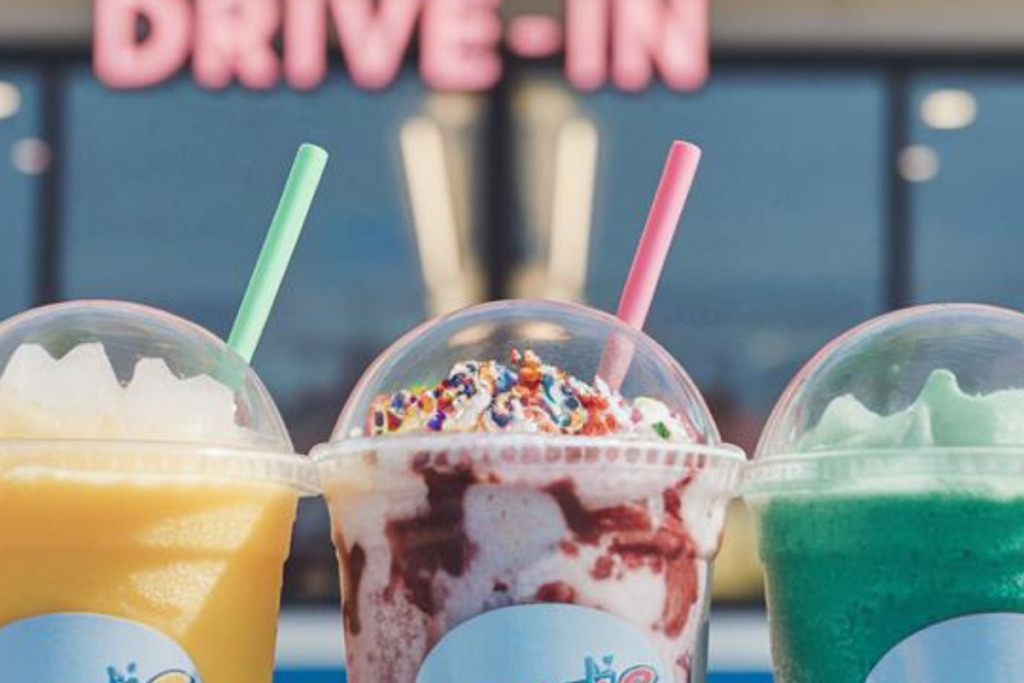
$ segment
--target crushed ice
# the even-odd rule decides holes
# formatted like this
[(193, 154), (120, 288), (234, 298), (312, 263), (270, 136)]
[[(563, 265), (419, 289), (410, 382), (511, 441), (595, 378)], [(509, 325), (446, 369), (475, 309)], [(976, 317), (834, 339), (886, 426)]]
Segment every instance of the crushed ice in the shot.
[(58, 361), (45, 348), (34, 344), (21, 345), (13, 354), (0, 378), (0, 438), (109, 438), (131, 440), (236, 444), (251, 438), (248, 431), (237, 425), (235, 396), (232, 390), (206, 375), (184, 378), (177, 377), (162, 359), (142, 359), (137, 364), (131, 379), (125, 386), (120, 383), (101, 342), (78, 345)]

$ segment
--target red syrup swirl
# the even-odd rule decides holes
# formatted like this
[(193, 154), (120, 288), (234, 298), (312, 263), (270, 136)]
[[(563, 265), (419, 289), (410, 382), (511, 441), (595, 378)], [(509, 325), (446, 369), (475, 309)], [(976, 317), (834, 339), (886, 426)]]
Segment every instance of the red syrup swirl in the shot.
[(665, 514), (660, 526), (655, 528), (647, 508), (635, 503), (601, 508), (587, 509), (577, 495), (574, 482), (564, 478), (545, 489), (556, 500), (576, 541), (584, 545), (601, 545), (604, 540), (607, 544), (607, 553), (598, 558), (591, 570), (591, 576), (598, 581), (615, 580), (619, 575), (619, 567), (634, 569), (647, 565), (654, 573), (663, 573), (666, 586), (666, 597), (659, 626), (669, 637), (677, 637), (683, 632), (690, 612), (698, 597), (697, 551), (683, 522), (680, 490), (691, 481), (689, 476), (663, 493)]
[(390, 543), (392, 558), (390, 583), (384, 599), (392, 599), (396, 590), (403, 590), (407, 600), (431, 617), (444, 607), (437, 604), (433, 589), (434, 577), (441, 570), (454, 577), (462, 577), (476, 550), (464, 530), (464, 500), (467, 491), (477, 480), (469, 466), (458, 466), (449, 470), (442, 470), (418, 459), (413, 468), (423, 477), (427, 487), (427, 511), (420, 516), (387, 522), (386, 533)]
[[(665, 578), (666, 598), (657, 627), (670, 637), (680, 636), (698, 596), (697, 550), (682, 520), (681, 494), (692, 479), (692, 473), (663, 492), (664, 514), (656, 527), (648, 508), (640, 502), (591, 509), (584, 505), (571, 478), (563, 478), (542, 489), (558, 504), (571, 535), (560, 543), (557, 551), (576, 558), (579, 546), (599, 546), (607, 549), (590, 570), (593, 578), (600, 581), (618, 581), (625, 572), (645, 567)], [(450, 465), (445, 454), (415, 458), (412, 467), (427, 486), (427, 509), (421, 516), (389, 521), (385, 529), (392, 554), (391, 577), (383, 598), (390, 601), (399, 593), (424, 613), (432, 617), (444, 610), (443, 597), (434, 594), (435, 579), (439, 571), (456, 578), (465, 575), (477, 550), (465, 530), (465, 497), (470, 487), (477, 483), (500, 484), (496, 476), (480, 477), (469, 463)], [(542, 585), (535, 596), (537, 602), (576, 603), (579, 597), (577, 588), (566, 582), (556, 581)], [(354, 623), (358, 627), (358, 610), (354, 608)]]
[[(343, 573), (345, 584), (343, 592), (343, 615), (349, 631), (354, 635), (359, 635), (362, 629), (359, 610), (359, 590), (367, 560), (365, 550), (357, 543), (347, 552), (339, 553), (339, 559), (344, 569)], [(339, 549), (346, 547), (342, 538), (336, 545)]]

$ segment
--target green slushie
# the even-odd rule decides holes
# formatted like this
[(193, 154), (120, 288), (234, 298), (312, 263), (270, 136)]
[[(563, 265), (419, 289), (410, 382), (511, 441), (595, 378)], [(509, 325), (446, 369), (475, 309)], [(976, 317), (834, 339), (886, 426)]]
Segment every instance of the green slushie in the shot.
[(757, 519), (761, 556), (765, 565), (774, 662), (777, 683), (968, 683), (1022, 679), (1024, 668), (1024, 395), (1024, 318), (1013, 312), (970, 306), (918, 308), (887, 316), (848, 335), (819, 355), (794, 383), (775, 412), (748, 477), (745, 492)]

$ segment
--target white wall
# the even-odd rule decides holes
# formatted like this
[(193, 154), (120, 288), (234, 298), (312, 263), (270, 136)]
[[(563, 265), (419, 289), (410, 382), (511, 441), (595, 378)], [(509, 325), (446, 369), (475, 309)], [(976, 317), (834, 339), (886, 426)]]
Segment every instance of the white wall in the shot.
[(732, 48), (804, 48), (827, 47), (840, 49), (1024, 51), (1024, 0), (711, 0), (713, 9), (713, 29), (716, 46)]
[[(717, 46), (732, 49), (752, 48), (769, 49), (810, 49), (820, 47), (848, 50), (871, 49), (904, 50), (973, 50), (1024, 51), (1024, 0), (710, 0), (712, 4), (714, 41)], [(91, 0), (0, 0), (0, 46), (8, 47), (27, 44), (56, 46), (87, 45), (90, 38)], [(545, 8), (560, 3), (556, 0), (504, 0), (507, 7)]]
[(26, 44), (32, 45), (65, 46), (76, 44), (86, 44), (90, 39), (91, 0), (0, 0), (0, 47), (19, 47)]

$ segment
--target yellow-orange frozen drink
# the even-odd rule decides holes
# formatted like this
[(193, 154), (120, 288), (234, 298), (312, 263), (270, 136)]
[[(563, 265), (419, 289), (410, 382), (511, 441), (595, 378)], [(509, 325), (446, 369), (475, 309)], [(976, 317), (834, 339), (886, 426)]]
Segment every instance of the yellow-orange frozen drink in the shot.
[(123, 304), (75, 303), (28, 312), (0, 326), (0, 681), (129, 683), (171, 680), (177, 683), (270, 683), (281, 582), (298, 498), (307, 487), (306, 463), (294, 453), (276, 408), (252, 370), (213, 336), (184, 321), (150, 309)]

